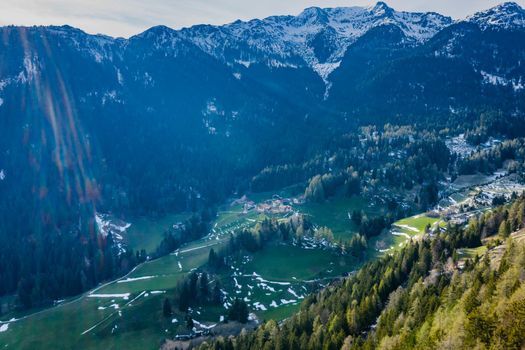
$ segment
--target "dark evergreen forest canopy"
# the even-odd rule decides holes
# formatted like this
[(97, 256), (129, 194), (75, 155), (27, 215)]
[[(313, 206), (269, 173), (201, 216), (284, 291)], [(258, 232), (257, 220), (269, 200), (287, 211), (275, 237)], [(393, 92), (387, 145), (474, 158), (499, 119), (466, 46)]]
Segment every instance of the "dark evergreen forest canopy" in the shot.
[[(212, 242), (208, 259), (182, 277), (176, 288), (163, 295), (158, 309), (163, 329), (183, 321), (191, 337), (209, 337), (195, 345), (205, 349), (343, 349), (473, 348), (521, 349), (524, 345), (523, 245), (519, 234), (524, 227), (524, 196), (516, 191), (525, 179), (525, 10), (515, 3), (506, 3), (459, 21), (439, 14), (398, 12), (381, 2), (368, 8), (309, 8), (297, 16), (278, 16), (221, 26), (201, 25), (175, 30), (159, 25), (127, 39), (88, 34), (70, 26), (0, 27), (0, 315), (21, 315), (46, 308), (125, 275), (144, 262), (177, 255), (186, 243), (213, 240), (219, 209), (241, 200), (244, 214), (258, 205), (245, 197), (269, 196), (252, 226), (232, 226), (228, 243)], [(298, 313), (281, 324), (269, 319), (253, 331), (229, 331), (234, 338), (198, 334), (191, 313), (202, 307), (215, 311), (227, 303), (223, 276), (235, 263), (279, 247), (320, 248), (356, 268), (308, 290)], [(101, 214), (126, 222), (133, 218), (157, 219), (184, 212), (185, 218), (163, 230), (155, 248), (136, 248), (122, 243), (122, 230), (105, 228)], [(253, 303), (235, 295), (220, 321), (253, 329)], [(345, 225), (353, 229), (352, 237), (341, 237), (330, 226), (338, 199), (360, 203), (343, 214)], [(422, 235), (404, 246), (384, 247), (377, 242), (395, 228), (398, 236)], [(478, 187), (500, 181), (502, 192), (488, 197)], [(408, 217), (429, 221), (416, 228), (398, 223)], [(315, 222), (315, 209), (325, 215), (322, 225)], [(276, 192), (294, 192), (292, 198), (281, 198)], [(283, 217), (265, 216), (277, 207)], [(467, 254), (489, 250), (481, 259)], [(455, 212), (447, 209), (468, 197)], [(494, 250), (506, 252), (494, 258)], [(180, 312), (185, 320), (173, 319)]]

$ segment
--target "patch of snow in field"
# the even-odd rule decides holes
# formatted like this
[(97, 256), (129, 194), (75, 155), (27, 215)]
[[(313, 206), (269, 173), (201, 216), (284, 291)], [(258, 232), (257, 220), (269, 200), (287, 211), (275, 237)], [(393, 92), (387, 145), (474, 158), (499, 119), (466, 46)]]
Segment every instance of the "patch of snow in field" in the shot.
[(182, 269), (182, 265), (180, 261), (178, 261), (178, 266), (180, 270), (181, 272), (183, 268)]
[(261, 289), (270, 291), (271, 292), (276, 292), (276, 291), (273, 287), (269, 286), (265, 283), (258, 283), (258, 285)]
[(0, 181), (1, 181), (5, 180), (6, 176), (6, 173), (4, 169), (1, 169), (0, 172)]
[(270, 281), (266, 280), (261, 277), (254, 272), (252, 276), (257, 277), (254, 279), (262, 283), (267, 283), (280, 285), (287, 286), (291, 285), (292, 284), (288, 282), (284, 282)]
[(237, 279), (234, 277), (233, 279), (235, 283), (235, 288), (242, 289), (242, 286), (239, 284), (238, 283)]
[(270, 307), (277, 308), (278, 306), (278, 305), (273, 299), (270, 305)]
[(283, 299), (279, 300), (281, 301), (281, 305), (284, 305), (294, 303), (298, 301), (294, 299), (289, 300)]
[(193, 319), (193, 323), (197, 326), (204, 329), (211, 329), (215, 327), (216, 325), (217, 324), (213, 324), (208, 326), (197, 321)]
[(89, 294), (88, 297), (93, 298), (121, 298), (125, 300), (128, 300), (130, 295), (130, 293), (122, 293), (120, 294)]
[(129, 278), (125, 278), (127, 279), (117, 281), (117, 283), (127, 283), (136, 281), (141, 280), (143, 280), (155, 278), (158, 276), (141, 276), (143, 277)]
[(402, 228), (404, 228), (413, 232), (417, 233), (421, 232), (416, 228), (405, 224), (395, 224), (395, 226)]
[(159, 291), (155, 290), (157, 291), (152, 291), (149, 293), (154, 294), (163, 294), (167, 292), (165, 291)]
[(298, 295), (293, 289), (289, 288), (288, 289), (287, 291), (295, 297), (299, 299), (305, 298), (303, 297)]
[(0, 332), (6, 332), (8, 330), (9, 324), (7, 323), (3, 324), (0, 327)]
[(249, 68), (251, 64), (255, 63), (257, 62), (247, 61), (239, 60), (235, 60), (235, 62), (246, 67), (247, 68)]
[(171, 322), (173, 324), (178, 322), (177, 318), (173, 318)]
[(219, 322), (224, 322), (225, 318), (223, 315), (220, 315), (219, 320)]
[(392, 235), (406, 237), (404, 238), (410, 239), (411, 237), (407, 233), (398, 231), (394, 231), (393, 230)]
[(254, 304), (253, 302), (253, 306), (254, 306), (256, 310), (266, 311), (267, 309), (264, 305), (259, 302), (255, 302)]

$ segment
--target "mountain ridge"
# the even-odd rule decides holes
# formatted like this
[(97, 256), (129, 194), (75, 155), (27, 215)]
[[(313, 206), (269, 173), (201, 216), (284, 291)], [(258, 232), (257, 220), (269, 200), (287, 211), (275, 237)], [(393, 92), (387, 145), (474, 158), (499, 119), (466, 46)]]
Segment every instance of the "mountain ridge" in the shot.
[[(154, 26), (140, 33), (126, 39), (116, 38), (101, 34), (92, 35), (70, 26), (47, 26), (39, 27), (61, 34), (74, 33), (89, 36), (92, 41), (122, 47), (139, 38), (157, 39), (156, 49), (172, 49), (171, 53), (176, 53), (177, 45), (182, 42), (190, 43), (204, 52), (229, 65), (241, 65), (248, 67), (255, 63), (262, 63), (270, 67), (307, 67), (319, 75), (329, 88), (329, 75), (338, 68), (345, 53), (349, 46), (371, 29), (383, 25), (395, 25), (401, 29), (410, 43), (415, 46), (420, 45), (435, 36), (441, 30), (453, 24), (464, 22), (474, 23), (484, 30), (496, 27), (508, 29), (523, 29), (525, 25), (525, 11), (516, 2), (507, 2), (460, 20), (455, 20), (435, 12), (415, 12), (397, 11), (380, 1), (374, 5), (366, 7), (310, 7), (305, 9), (298, 15), (282, 15), (244, 21), (240, 20), (221, 25), (198, 24), (193, 26), (175, 29), (162, 25)], [(93, 53), (97, 60), (104, 58), (104, 54)], [(29, 29), (35, 27), (12, 27)]]

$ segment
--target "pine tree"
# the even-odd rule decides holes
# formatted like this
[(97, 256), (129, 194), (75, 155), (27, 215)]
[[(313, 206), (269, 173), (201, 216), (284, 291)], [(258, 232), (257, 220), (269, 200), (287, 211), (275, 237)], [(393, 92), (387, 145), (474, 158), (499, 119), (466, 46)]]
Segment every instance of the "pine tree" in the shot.
[(248, 319), (248, 307), (245, 301), (240, 299), (235, 299), (229, 311), (228, 318), (230, 320), (234, 321), (238, 321), (242, 323), (246, 323)]
[(505, 221), (502, 221), (499, 227), (498, 234), (500, 236), (504, 238), (506, 238), (510, 235), (511, 231), (510, 224), (508, 220), (503, 220)]
[(172, 308), (170, 300), (167, 298), (165, 298), (163, 304), (163, 316), (167, 318), (171, 317), (172, 313)]
[(222, 294), (220, 284), (221, 283), (217, 280), (214, 287), (213, 292), (212, 300), (214, 304), (221, 304), (222, 300)]
[(194, 327), (194, 323), (193, 320), (190, 315), (186, 315), (185, 319), (186, 323), (186, 327), (189, 329), (191, 329)]
[(179, 296), (179, 310), (183, 312), (187, 312), (190, 302), (190, 292), (189, 287), (187, 282), (184, 282), (181, 289)]
[(206, 273), (204, 273), (201, 275), (200, 282), (200, 293), (201, 297), (206, 301), (209, 295), (208, 278), (208, 277)]

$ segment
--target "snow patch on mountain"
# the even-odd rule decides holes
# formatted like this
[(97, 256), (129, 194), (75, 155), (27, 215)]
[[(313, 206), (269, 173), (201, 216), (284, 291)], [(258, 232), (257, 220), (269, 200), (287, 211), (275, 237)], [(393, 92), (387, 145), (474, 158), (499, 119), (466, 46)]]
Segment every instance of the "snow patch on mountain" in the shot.
[(417, 44), (429, 39), (440, 30), (452, 23), (452, 19), (435, 13), (419, 13), (399, 12), (389, 7), (384, 2), (380, 2), (371, 7), (306, 8), (299, 16), (275, 16), (247, 21), (238, 21), (222, 26), (201, 25), (183, 29), (177, 33), (180, 37), (194, 44), (207, 53), (226, 62), (235, 62), (249, 68), (254, 62), (261, 62), (273, 67), (297, 68), (303, 66), (311, 68), (327, 83), (329, 75), (337, 68), (348, 47), (369, 30), (382, 25), (396, 25), (401, 29), (408, 39)]
[(509, 79), (493, 74), (488, 73), (484, 71), (480, 71), (484, 83), (496, 86), (508, 86), (512, 87), (515, 92), (519, 91), (525, 88), (524, 84), (521, 78), (519, 80), (513, 79)]
[(38, 67), (39, 65), (37, 56), (32, 56), (28, 54), (24, 56), (23, 63), (23, 69), (18, 76), (17, 81), (21, 83), (26, 83), (34, 81), (37, 76), (39, 71)]
[(491, 28), (499, 28), (509, 30), (516, 29), (514, 30), (525, 29), (525, 11), (521, 6), (514, 2), (507, 2), (487, 10), (479, 12), (467, 18), (467, 21), (475, 23), (479, 25), (481, 29), (485, 30)]

